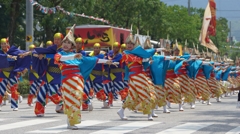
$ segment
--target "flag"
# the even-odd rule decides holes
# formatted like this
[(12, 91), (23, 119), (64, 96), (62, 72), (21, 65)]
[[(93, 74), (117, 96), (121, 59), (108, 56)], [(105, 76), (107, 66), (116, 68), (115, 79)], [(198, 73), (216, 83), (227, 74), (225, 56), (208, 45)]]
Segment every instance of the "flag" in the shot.
[(200, 35), (199, 40), (201, 44), (202, 45), (210, 49), (216, 53), (218, 52), (218, 48), (217, 48), (209, 37), (210, 36), (215, 36), (216, 32), (216, 5), (214, 1), (215, 0), (209, 0), (208, 4), (205, 10), (203, 22), (201, 31)]

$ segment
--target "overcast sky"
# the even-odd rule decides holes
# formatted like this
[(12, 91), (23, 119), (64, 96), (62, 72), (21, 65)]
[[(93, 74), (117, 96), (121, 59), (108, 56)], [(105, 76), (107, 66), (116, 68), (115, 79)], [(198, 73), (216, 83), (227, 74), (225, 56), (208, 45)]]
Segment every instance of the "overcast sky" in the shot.
[[(240, 0), (215, 0), (217, 7), (217, 18), (220, 17), (224, 17), (228, 19), (229, 20), (240, 20)], [(188, 5), (188, 0), (159, 0), (163, 2), (164, 2), (169, 5), (173, 5), (177, 4), (178, 5), (182, 5), (187, 7)], [(205, 9), (207, 4), (208, 0), (191, 0), (191, 5), (192, 7), (203, 8)]]

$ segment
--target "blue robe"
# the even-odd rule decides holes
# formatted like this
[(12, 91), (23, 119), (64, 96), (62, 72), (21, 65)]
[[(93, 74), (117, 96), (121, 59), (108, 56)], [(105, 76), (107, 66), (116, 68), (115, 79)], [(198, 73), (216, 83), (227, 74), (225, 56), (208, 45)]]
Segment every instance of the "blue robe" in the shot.
[[(60, 47), (58, 50), (57, 45), (53, 45), (51, 46), (50, 46), (46, 48), (35, 48), (35, 51), (39, 54), (46, 54), (46, 58), (41, 60), (46, 60), (44, 61), (40, 61), (42, 62), (38, 61), (40, 62), (39, 65), (41, 65), (41, 66), (39, 71), (41, 72), (38, 72), (41, 77), (43, 70), (45, 70), (44, 76), (42, 76), (42, 80), (46, 81), (47, 82), (49, 83), (47, 84), (61, 84), (61, 72), (59, 68), (58, 69), (58, 65), (54, 64), (54, 60), (53, 58), (55, 54), (62, 51), (62, 50)], [(49, 70), (49, 68), (54, 68), (55, 72)]]
[[(89, 76), (96, 64), (98, 59), (97, 57), (90, 57), (82, 56), (82, 59), (78, 59), (63, 61), (64, 64), (73, 65), (74, 65), (78, 66), (80, 70), (79, 74), (83, 76), (85, 82), (87, 80)], [(58, 53), (63, 56), (68, 55), (73, 55), (76, 54), (72, 52), (68, 53), (67, 53), (63, 51), (59, 52)]]
[[(135, 47), (133, 50), (129, 51), (131, 50), (125, 50), (124, 53), (126, 54), (130, 54), (135, 55), (142, 58), (148, 58), (152, 57), (155, 53), (156, 51), (155, 49), (151, 49), (145, 50), (140, 46)], [(124, 80), (128, 80), (129, 75), (130, 75), (135, 72), (129, 72), (129, 69), (126, 65), (125, 68)], [(147, 64), (143, 65), (145, 68), (149, 65), (146, 63)]]
[[(115, 65), (109, 65), (111, 66), (107, 65), (104, 65), (105, 70), (105, 72), (108, 67), (108, 74), (109, 80), (114, 81), (120, 81), (124, 80), (122, 78), (122, 74), (123, 72), (119, 71), (122, 70), (122, 68), (119, 64), (117, 68)], [(111, 52), (110, 50), (106, 59), (111, 60), (113, 61), (111, 62), (118, 62), (120, 63), (121, 58), (122, 60), (122, 55), (123, 54), (119, 53), (115, 55), (114, 54), (114, 53), (111, 49)], [(118, 71), (120, 72), (110, 72), (115, 70), (120, 70)]]
[(170, 61), (169, 60), (165, 60), (165, 57), (160, 55), (154, 55), (152, 58), (153, 62), (150, 67), (151, 71), (152, 79), (154, 84), (157, 85), (162, 85), (160, 86), (164, 87), (165, 80), (166, 78), (166, 74), (169, 64)]
[[(90, 75), (90, 80), (93, 82), (98, 83), (102, 83), (103, 81), (103, 77), (108, 77), (106, 76), (102, 76), (104, 75), (100, 73), (103, 73), (103, 68), (104, 70), (103, 66), (104, 66), (101, 62), (100, 64), (96, 64), (92, 71), (93, 71)], [(99, 54), (94, 56), (92, 56), (97, 58), (100, 59), (104, 59), (104, 55), (103, 54)], [(99, 72), (97, 74), (93, 72)]]
[[(212, 66), (208, 65), (202, 65), (203, 67), (203, 71), (204, 75), (207, 80), (210, 78), (210, 75), (214, 68)], [(209, 63), (213, 65), (214, 63), (215, 62), (211, 62)]]
[(222, 81), (227, 81), (228, 79), (229, 74), (231, 70), (231, 67), (229, 67), (223, 72), (221, 77)]

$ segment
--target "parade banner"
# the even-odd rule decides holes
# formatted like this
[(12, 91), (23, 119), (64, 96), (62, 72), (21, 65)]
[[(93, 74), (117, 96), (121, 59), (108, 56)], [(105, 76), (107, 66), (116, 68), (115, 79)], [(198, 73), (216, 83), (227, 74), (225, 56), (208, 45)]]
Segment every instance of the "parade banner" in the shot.
[(94, 20), (103, 22), (107, 24), (109, 24), (109, 21), (107, 20), (102, 19), (104, 18), (100, 18), (92, 16), (85, 15), (84, 13), (80, 14), (67, 11), (63, 10), (65, 9), (59, 6), (53, 7), (45, 7), (40, 4), (34, 0), (30, 0), (30, 2), (33, 6), (37, 6), (35, 7), (40, 11), (45, 14), (53, 14), (51, 13), (55, 14), (56, 12), (57, 11), (58, 11), (66, 15), (73, 16), (82, 17)]
[[(81, 26), (77, 26), (75, 27), (74, 36), (76, 37), (80, 37), (82, 38), (84, 43), (84, 47), (91, 47), (95, 44), (93, 43), (100, 43), (101, 47), (112, 47), (112, 44), (117, 41), (118, 42), (121, 44), (125, 42), (125, 40), (131, 31), (128, 29), (118, 28), (104, 25), (83, 25)], [(66, 34), (67, 33), (70, 28), (69, 26), (66, 30)]]
[(210, 36), (215, 36), (216, 32), (216, 5), (214, 1), (215, 0), (209, 0), (208, 4), (205, 10), (203, 21), (202, 27), (200, 35), (199, 40), (201, 44), (202, 45), (210, 49), (216, 53), (218, 52), (218, 48), (217, 48), (209, 37)]

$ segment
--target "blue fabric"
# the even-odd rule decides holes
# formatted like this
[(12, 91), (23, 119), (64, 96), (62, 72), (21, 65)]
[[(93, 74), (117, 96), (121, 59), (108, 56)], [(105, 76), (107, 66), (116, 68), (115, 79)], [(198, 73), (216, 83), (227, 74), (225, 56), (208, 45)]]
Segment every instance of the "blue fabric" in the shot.
[(201, 68), (202, 62), (201, 60), (196, 60), (191, 64), (190, 69), (191, 67), (190, 72), (190, 73), (192, 77), (192, 79), (195, 79), (200, 68)]
[(132, 54), (142, 58), (150, 58), (152, 55), (150, 52), (153, 52), (149, 50), (149, 52), (143, 49), (141, 46), (138, 46), (136, 47), (132, 50), (131, 51), (127, 50), (124, 51), (125, 54)]
[(14, 72), (22, 72), (26, 67), (26, 69), (30, 69), (31, 58), (30, 54), (29, 56), (27, 56), (23, 58), (19, 58), (15, 61), (16, 63), (14, 67)]
[(178, 74), (179, 69), (181, 68), (184, 62), (185, 61), (178, 61), (174, 68), (174, 73), (177, 74)]
[(212, 66), (208, 65), (203, 65), (203, 71), (204, 75), (208, 81), (209, 77), (210, 79), (210, 75), (214, 68)]
[(124, 80), (127, 81), (129, 80), (129, 74), (130, 76), (129, 72), (129, 69), (126, 65), (124, 68)]
[(170, 60), (168, 67), (168, 70), (174, 70), (174, 69), (176, 65), (176, 61)]
[(223, 81), (227, 81), (228, 80), (228, 76), (231, 70), (231, 67), (229, 67), (222, 73), (222, 77), (221, 77)]
[(0, 49), (0, 68), (7, 68), (9, 66), (8, 57), (7, 59), (7, 54), (4, 54)]
[(191, 55), (184, 55), (179, 58), (184, 58), (186, 60), (190, 59)]
[(166, 79), (166, 75), (168, 67), (170, 61), (169, 60), (165, 60), (165, 57), (160, 55), (155, 55), (151, 58), (153, 59), (153, 63), (150, 65), (151, 73), (153, 81), (154, 84), (156, 85), (160, 85), (164, 87), (165, 79)]
[(76, 51), (72, 51), (75, 53), (81, 53), (83, 55), (81, 56), (86, 56), (86, 52), (83, 50), (79, 51), (78, 52)]
[[(81, 75), (82, 75), (85, 81), (87, 80), (89, 76), (96, 64), (98, 59), (97, 57), (90, 57), (82, 56), (82, 59), (80, 59), (68, 60), (63, 62), (64, 64), (75, 65), (79, 67)], [(62, 51), (60, 52), (59, 53), (59, 54), (64, 55), (74, 55), (74, 53), (73, 52), (67, 53), (63, 51)]]
[(54, 59), (55, 54), (46, 54), (46, 58), (53, 59)]
[(147, 51), (151, 56), (151, 58), (154, 54), (155, 56), (156, 50), (154, 49), (146, 49), (146, 53)]
[(35, 51), (39, 54), (56, 54), (57, 50), (57, 45), (53, 45), (51, 46), (50, 46), (46, 48), (41, 48), (39, 47), (35, 48)]
[[(146, 53), (147, 51), (151, 56), (151, 57), (155, 54), (156, 50), (154, 49), (146, 49)], [(142, 64), (145, 71), (150, 65), (148, 61), (147, 62), (143, 62)]]
[(188, 65), (186, 66), (187, 72), (187, 76), (188, 74), (189, 78), (193, 78), (192, 64), (196, 61), (194, 60), (189, 61), (187, 63)]

